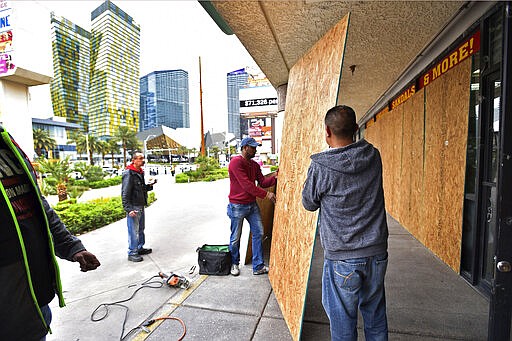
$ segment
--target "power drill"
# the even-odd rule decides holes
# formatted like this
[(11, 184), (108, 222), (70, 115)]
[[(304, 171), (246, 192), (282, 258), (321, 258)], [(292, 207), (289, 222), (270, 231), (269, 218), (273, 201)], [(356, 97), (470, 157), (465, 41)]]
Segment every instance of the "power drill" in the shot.
[(158, 275), (163, 279), (164, 279), (166, 284), (171, 287), (178, 288), (188, 289), (190, 286), (190, 281), (184, 276), (174, 273), (171, 272), (169, 276), (164, 273), (159, 271)]

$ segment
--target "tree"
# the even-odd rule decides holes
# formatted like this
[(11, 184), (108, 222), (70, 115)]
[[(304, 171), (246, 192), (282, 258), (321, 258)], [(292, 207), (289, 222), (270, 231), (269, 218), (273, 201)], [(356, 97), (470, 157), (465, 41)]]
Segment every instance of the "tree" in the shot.
[(114, 155), (118, 153), (119, 151), (119, 147), (118, 142), (119, 142), (115, 137), (111, 138), (107, 141), (107, 152), (111, 154), (111, 159), (112, 167), (114, 167)]
[(49, 133), (47, 130), (41, 129), (33, 129), (34, 150), (38, 156), (42, 155), (44, 149), (47, 153), (55, 148), (56, 148), (56, 141), (52, 138), (51, 138)]
[(85, 136), (87, 136), (88, 147), (89, 155), (90, 165), (94, 165), (94, 163), (93, 156), (94, 152), (99, 152), (101, 147), (100, 146), (101, 141), (100, 141), (98, 137), (89, 133)]
[(73, 169), (78, 172), (84, 177), (92, 166), (87, 164), (86, 162), (78, 162), (74, 164)]
[(134, 150), (138, 148), (139, 143), (136, 137), (136, 133), (130, 130), (130, 128), (126, 126), (120, 126), (114, 135), (116, 139), (121, 142), (121, 144), (123, 151), (123, 163), (126, 168), (126, 154), (128, 149)]
[(217, 146), (215, 145), (211, 147), (211, 151), (213, 154), (215, 159), (218, 159), (219, 151), (220, 153), (220, 148)]
[(70, 133), (70, 134), (68, 138), (67, 144), (73, 144), (73, 142), (76, 146), (76, 149), (79, 157), (80, 159), (81, 155), (87, 152), (87, 149), (86, 138), (84, 134), (78, 131), (77, 131)]
[(67, 157), (63, 160), (50, 160), (42, 159), (39, 163), (39, 171), (42, 173), (47, 173), (51, 174), (51, 177), (57, 180), (57, 186), (56, 184), (57, 194), (60, 201), (66, 200), (68, 196), (67, 191), (68, 174), (71, 172), (69, 157)]
[(106, 141), (99, 141), (98, 146), (98, 153), (100, 153), (102, 157), (102, 165), (106, 164), (105, 163), (105, 156), (108, 152), (108, 142)]

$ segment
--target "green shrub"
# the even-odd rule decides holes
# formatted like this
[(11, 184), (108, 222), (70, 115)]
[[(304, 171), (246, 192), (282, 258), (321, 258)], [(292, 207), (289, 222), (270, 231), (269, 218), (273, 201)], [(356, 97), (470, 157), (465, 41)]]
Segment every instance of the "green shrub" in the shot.
[(100, 166), (91, 166), (87, 171), (84, 176), (89, 182), (95, 182), (100, 181), (104, 178), (105, 174)]
[(52, 195), (56, 195), (57, 194), (56, 185), (49, 185), (44, 179), (42, 182), (41, 190), (44, 196)]
[[(102, 198), (83, 203), (76, 203), (76, 199), (70, 199), (57, 203), (54, 208), (71, 233), (77, 235), (100, 228), (124, 218), (127, 215), (122, 206), (121, 196), (112, 198)], [(148, 196), (148, 205), (151, 205), (156, 199), (155, 193), (150, 192)]]
[(175, 180), (176, 183), (185, 183), (189, 182), (189, 176), (185, 173), (179, 173), (181, 174), (177, 174)]
[(121, 198), (119, 197), (113, 197), (115, 198), (99, 199), (88, 202), (66, 205), (62, 207), (58, 204), (55, 208), (61, 219), (67, 226), (71, 233), (75, 234), (79, 234), (102, 227), (119, 220), (125, 217), (125, 213), (122, 207)]
[(89, 190), (89, 187), (87, 186), (70, 185), (69, 187), (68, 185), (68, 191), (69, 197), (74, 198), (79, 198), (85, 191)]
[(211, 163), (210, 164), (204, 163), (195, 171), (190, 171), (182, 173), (176, 175), (176, 183), (184, 183), (202, 181), (214, 181), (225, 178), (229, 176), (227, 168), (218, 168), (218, 162), (215, 164), (216, 160), (210, 160), (210, 158), (203, 159)]
[(121, 184), (122, 180), (122, 176), (118, 176), (110, 178), (100, 180), (98, 181), (90, 182), (88, 183), (89, 187), (95, 189), (113, 186), (120, 184)]

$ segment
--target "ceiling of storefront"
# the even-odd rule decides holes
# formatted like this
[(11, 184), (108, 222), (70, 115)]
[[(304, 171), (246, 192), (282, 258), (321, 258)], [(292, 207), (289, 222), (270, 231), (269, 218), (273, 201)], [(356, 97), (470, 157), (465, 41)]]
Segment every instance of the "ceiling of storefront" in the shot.
[(390, 86), (395, 83), (402, 73), (435, 37), (438, 32), (453, 19), (466, 2), (459, 1), (326, 1), (311, 0), (283, 1), (215, 1), (209, 1), (220, 16), (239, 39), (271, 82), (275, 88), (287, 83), (289, 71), (300, 57), (335, 24), (350, 12), (350, 21), (342, 72), (339, 102), (353, 107), (360, 119)]

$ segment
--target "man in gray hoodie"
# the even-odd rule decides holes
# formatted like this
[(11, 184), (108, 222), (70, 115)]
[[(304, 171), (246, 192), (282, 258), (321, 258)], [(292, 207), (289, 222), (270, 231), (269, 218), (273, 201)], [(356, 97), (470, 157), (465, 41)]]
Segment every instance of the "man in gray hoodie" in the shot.
[(330, 321), (331, 340), (357, 341), (357, 315), (360, 308), (363, 317), (366, 340), (388, 340), (388, 334), (384, 282), (388, 259), (387, 250), (388, 229), (386, 219), (382, 181), (382, 164), (379, 151), (364, 139), (354, 142), (354, 135), (358, 128), (354, 110), (347, 106), (340, 105), (330, 109), (325, 116), (326, 143), (331, 147), (325, 151), (313, 155), (302, 194), (302, 203), (306, 210), (314, 211), (320, 208), (319, 222), (321, 243), (324, 249), (324, 265), (322, 283), (322, 303)]

